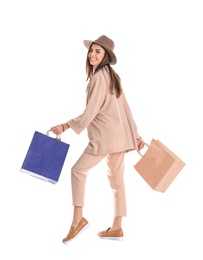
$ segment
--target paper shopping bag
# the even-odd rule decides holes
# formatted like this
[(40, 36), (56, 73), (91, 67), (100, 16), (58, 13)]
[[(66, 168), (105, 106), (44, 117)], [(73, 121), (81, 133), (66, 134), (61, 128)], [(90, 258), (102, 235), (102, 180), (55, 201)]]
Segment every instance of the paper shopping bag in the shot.
[(35, 131), (26, 155), (21, 168), (20, 171), (28, 174), (34, 177), (50, 182), (54, 184), (58, 182), (67, 154), (70, 145), (61, 141), (59, 137), (53, 138), (48, 135), (49, 131), (45, 134)]
[(135, 169), (148, 184), (153, 190), (161, 192), (165, 192), (185, 165), (183, 161), (159, 140), (152, 139), (150, 145), (147, 145), (147, 151), (142, 156), (140, 153), (141, 158), (134, 166)]

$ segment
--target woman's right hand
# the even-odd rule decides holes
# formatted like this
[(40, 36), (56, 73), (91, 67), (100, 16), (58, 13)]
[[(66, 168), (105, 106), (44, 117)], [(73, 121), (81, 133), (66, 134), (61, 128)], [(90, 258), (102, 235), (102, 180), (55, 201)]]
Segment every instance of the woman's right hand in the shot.
[(141, 137), (137, 138), (137, 143), (138, 151), (139, 151), (144, 148), (145, 143)]

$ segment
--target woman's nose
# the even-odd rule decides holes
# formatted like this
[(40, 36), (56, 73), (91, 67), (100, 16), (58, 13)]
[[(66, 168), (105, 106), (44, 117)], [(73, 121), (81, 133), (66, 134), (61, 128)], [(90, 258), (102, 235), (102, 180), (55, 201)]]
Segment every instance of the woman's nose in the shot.
[(93, 50), (90, 54), (90, 57), (95, 57), (95, 53), (96, 54)]

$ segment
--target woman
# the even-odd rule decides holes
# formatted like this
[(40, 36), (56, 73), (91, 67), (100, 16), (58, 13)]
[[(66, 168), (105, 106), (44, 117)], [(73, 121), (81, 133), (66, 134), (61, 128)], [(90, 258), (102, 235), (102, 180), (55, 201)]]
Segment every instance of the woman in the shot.
[(102, 159), (106, 158), (108, 167), (108, 178), (113, 192), (114, 200), (114, 218), (111, 227), (103, 231), (98, 232), (98, 236), (102, 238), (123, 239), (122, 219), (126, 214), (126, 204), (125, 189), (123, 177), (124, 171), (124, 157), (126, 152), (138, 149), (139, 150), (144, 147), (144, 142), (138, 133), (137, 128), (124, 94), (119, 76), (110, 65), (116, 64), (117, 60), (114, 51), (114, 42), (109, 38), (103, 35), (94, 41), (85, 40), (84, 44), (88, 50), (86, 64), (86, 70), (88, 83), (87, 90), (86, 107), (84, 111), (81, 115), (62, 124), (54, 126), (50, 130), (57, 135), (70, 128), (79, 134), (87, 127), (89, 142), (83, 153), (72, 168), (71, 173), (72, 196), (74, 209), (72, 223), (67, 236), (62, 240), (64, 244), (71, 241), (82, 231), (88, 226), (88, 222), (83, 216), (83, 211), (85, 192), (85, 187), (87, 172), (93, 167), (99, 163)]

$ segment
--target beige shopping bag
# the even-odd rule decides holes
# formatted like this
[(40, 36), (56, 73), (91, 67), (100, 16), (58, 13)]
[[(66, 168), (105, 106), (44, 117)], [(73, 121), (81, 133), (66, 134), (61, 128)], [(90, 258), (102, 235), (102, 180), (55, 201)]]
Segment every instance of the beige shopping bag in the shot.
[(151, 143), (148, 145), (147, 150), (143, 155), (139, 152), (141, 158), (134, 166), (135, 169), (148, 184), (153, 190), (161, 192), (165, 192), (166, 190), (180, 172), (185, 165), (185, 163), (175, 154), (161, 142), (158, 140), (152, 139)]

